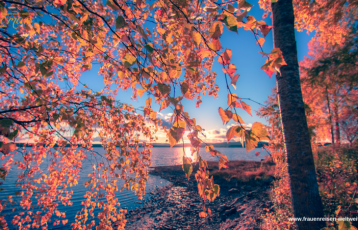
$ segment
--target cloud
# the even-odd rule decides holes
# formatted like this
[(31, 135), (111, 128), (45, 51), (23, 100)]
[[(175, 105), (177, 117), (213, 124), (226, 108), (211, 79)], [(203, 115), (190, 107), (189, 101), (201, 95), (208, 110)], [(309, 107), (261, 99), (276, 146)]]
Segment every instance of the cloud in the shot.
[(172, 125), (169, 120), (160, 119), (162, 120), (162, 125), (160, 126), (167, 126), (165, 127), (170, 128)]
[(220, 134), (220, 131), (218, 130), (214, 130), (213, 129), (212, 134)]
[(167, 113), (164, 117), (164, 119), (168, 119), (169, 120), (173, 114), (174, 113)]
[(225, 141), (225, 139), (221, 139), (215, 138), (213, 139), (208, 139), (211, 140), (207, 142), (211, 143), (220, 143)]
[[(247, 123), (249, 124), (242, 123), (243, 126), (247, 129), (251, 129), (252, 125), (252, 123)], [(240, 124), (234, 123), (233, 124), (227, 125), (226, 128), (228, 129), (232, 127), (232, 126), (236, 126)]]
[(203, 132), (207, 135), (218, 135), (226, 133), (226, 129), (222, 129), (224, 128), (217, 130), (213, 129), (215, 130), (210, 130)]
[[(233, 125), (228, 125), (226, 129), (225, 128), (208, 130), (204, 132), (203, 132), (206, 136), (206, 138), (200, 138), (204, 141), (208, 143), (227, 142), (226, 134), (228, 129), (233, 126), (238, 124), (231, 124)], [(240, 141), (240, 138), (235, 136), (229, 141), (232, 142), (236, 142)], [(250, 126), (251, 128), (251, 124), (249, 124)]]

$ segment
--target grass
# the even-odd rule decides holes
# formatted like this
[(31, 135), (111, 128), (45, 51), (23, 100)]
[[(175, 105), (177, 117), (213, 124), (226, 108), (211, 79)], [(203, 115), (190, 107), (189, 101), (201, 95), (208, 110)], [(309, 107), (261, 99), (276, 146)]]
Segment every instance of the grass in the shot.
[(274, 177), (275, 164), (269, 161), (256, 162), (254, 161), (232, 161), (228, 163), (229, 168), (225, 169), (223, 168), (219, 170), (217, 162), (208, 162), (208, 167), (211, 175), (213, 175), (215, 181), (215, 178), (222, 178), (228, 181), (235, 179), (241, 182), (249, 182), (265, 180), (269, 179), (270, 177)]

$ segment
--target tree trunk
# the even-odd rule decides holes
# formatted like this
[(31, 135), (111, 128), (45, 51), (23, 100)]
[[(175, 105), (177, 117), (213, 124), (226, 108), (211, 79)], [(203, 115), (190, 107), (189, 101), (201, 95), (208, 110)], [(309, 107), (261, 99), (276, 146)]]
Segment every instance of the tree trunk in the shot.
[[(300, 83), (296, 44), (294, 30), (294, 17), (292, 0), (278, 0), (278, 2), (272, 4), (274, 36), (274, 45), (281, 50), (287, 65), (280, 67), (281, 74), (276, 74), (277, 81), (283, 128), (288, 167), (288, 172), (290, 180), (290, 186), (291, 196), (294, 214), (295, 218), (306, 218), (323, 217), (323, 205), (319, 194), (315, 168), (306, 118)], [(325, 227), (325, 221), (296, 221), (298, 230), (318, 230)]]
[(336, 143), (339, 147), (340, 143), (340, 131), (339, 118), (338, 109), (339, 111), (337, 98), (336, 91), (334, 94), (334, 117), (335, 129)]
[(332, 114), (330, 105), (330, 101), (327, 87), (326, 85), (326, 92), (327, 102), (329, 114), (329, 119), (331, 127), (331, 143), (333, 144), (335, 143), (334, 132), (334, 127), (332, 119)]

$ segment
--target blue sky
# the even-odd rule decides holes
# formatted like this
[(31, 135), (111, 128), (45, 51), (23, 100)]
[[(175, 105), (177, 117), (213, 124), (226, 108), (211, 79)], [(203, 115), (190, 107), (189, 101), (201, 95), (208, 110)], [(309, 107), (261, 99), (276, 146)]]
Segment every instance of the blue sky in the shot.
[[(220, 40), (224, 51), (227, 48), (232, 50), (231, 63), (235, 64), (237, 68), (237, 72), (240, 76), (238, 81), (236, 90), (230, 86), (232, 91), (242, 98), (250, 98), (258, 102), (263, 103), (267, 100), (267, 96), (271, 93), (271, 89), (276, 85), (276, 80), (274, 75), (270, 78), (260, 68), (265, 63), (265, 59), (258, 53), (260, 49), (256, 42), (253, 34), (249, 31), (239, 30), (238, 34), (227, 30), (224, 25), (224, 32)], [(212, 68), (217, 74), (217, 83), (220, 88), (218, 99), (206, 96), (202, 96), (202, 103), (200, 108), (196, 108), (196, 100), (191, 101), (186, 99), (183, 99), (184, 111), (188, 112), (192, 118), (196, 118), (198, 124), (202, 126), (205, 130), (215, 130), (226, 129), (227, 125), (222, 124), (218, 111), (218, 107), (227, 108), (227, 93), (225, 80), (221, 65), (216, 62)], [(100, 91), (103, 87), (103, 78), (97, 74), (100, 67), (93, 65), (92, 71), (86, 71), (81, 77), (81, 81), (86, 84), (95, 91)], [(296, 36), (298, 55), (298, 60), (301, 61), (308, 51), (307, 44), (314, 34), (309, 35), (305, 32), (296, 32)], [(260, 106), (252, 101), (243, 100), (252, 107), (252, 117), (243, 110), (238, 110), (239, 114), (247, 124), (258, 121), (267, 124), (265, 120), (256, 116), (256, 112)], [(117, 99), (123, 102), (131, 104), (137, 108), (144, 106), (148, 95), (144, 95), (136, 101), (131, 100), (132, 91), (130, 90), (119, 92)], [(258, 20), (265, 20), (268, 25), (273, 25), (270, 16), (264, 19), (262, 17), (264, 11), (259, 8), (258, 3), (251, 2), (254, 6), (249, 13)], [(272, 31), (266, 36), (266, 40), (263, 46), (264, 52), (270, 52), (273, 48)], [(152, 104), (153, 111), (159, 111), (159, 105)], [(161, 111), (162, 114), (172, 113), (170, 108)], [(180, 92), (179, 88), (175, 91)]]

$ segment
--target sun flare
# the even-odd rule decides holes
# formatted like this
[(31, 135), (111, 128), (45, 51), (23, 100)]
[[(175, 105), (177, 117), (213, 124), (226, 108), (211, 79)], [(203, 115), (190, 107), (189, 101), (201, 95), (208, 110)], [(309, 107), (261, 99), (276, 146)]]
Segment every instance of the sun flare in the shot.
[(197, 158), (197, 154), (195, 151), (192, 155), (191, 151), (191, 147), (185, 147), (184, 151), (185, 153), (185, 157), (191, 158), (192, 162), (196, 162)]

